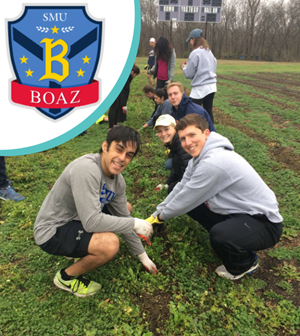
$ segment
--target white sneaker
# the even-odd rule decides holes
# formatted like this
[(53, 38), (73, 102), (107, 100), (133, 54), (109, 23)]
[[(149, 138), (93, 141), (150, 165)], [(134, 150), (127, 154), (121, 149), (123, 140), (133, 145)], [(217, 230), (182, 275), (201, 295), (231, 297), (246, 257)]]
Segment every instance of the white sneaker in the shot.
[(223, 265), (220, 266), (216, 268), (215, 272), (220, 276), (234, 281), (234, 280), (238, 280), (247, 274), (251, 274), (257, 270), (259, 265), (258, 264), (258, 263), (256, 259), (253, 265), (252, 265), (250, 269), (241, 274), (237, 275), (233, 275), (227, 271), (226, 267)]

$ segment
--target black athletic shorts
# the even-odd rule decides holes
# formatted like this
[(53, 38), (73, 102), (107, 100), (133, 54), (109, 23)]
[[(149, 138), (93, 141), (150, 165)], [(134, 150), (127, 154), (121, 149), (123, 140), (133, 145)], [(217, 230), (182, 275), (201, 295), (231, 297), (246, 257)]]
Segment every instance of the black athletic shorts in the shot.
[(89, 233), (84, 230), (81, 222), (74, 220), (58, 228), (55, 235), (49, 239), (45, 244), (39, 245), (43, 251), (53, 255), (57, 255), (71, 257), (76, 258), (83, 257), (88, 255), (88, 246), (91, 239), (93, 233)]

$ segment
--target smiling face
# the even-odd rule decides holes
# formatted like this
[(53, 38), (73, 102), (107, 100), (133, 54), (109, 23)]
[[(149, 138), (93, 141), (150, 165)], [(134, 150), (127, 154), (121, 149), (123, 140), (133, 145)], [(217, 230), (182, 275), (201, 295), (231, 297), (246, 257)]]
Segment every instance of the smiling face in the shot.
[(171, 104), (177, 109), (180, 103), (184, 92), (181, 92), (179, 87), (175, 85), (167, 89), (168, 97), (168, 98)]
[(108, 151), (107, 145), (107, 141), (104, 141), (102, 145), (101, 161), (103, 170), (106, 175), (111, 178), (115, 175), (120, 174), (127, 166), (131, 161), (135, 154), (137, 147), (132, 145), (131, 141), (126, 142), (126, 146), (121, 142), (112, 141)]
[(198, 128), (193, 125), (188, 125), (185, 129), (181, 130), (178, 130), (178, 135), (180, 139), (182, 147), (185, 151), (193, 157), (198, 157), (200, 154), (205, 144), (207, 139), (211, 132), (207, 129), (205, 129), (203, 133), (199, 128)]
[(175, 127), (172, 125), (168, 125), (170, 126), (158, 126), (156, 127), (156, 131), (157, 135), (161, 141), (165, 144), (167, 143), (171, 143), (173, 138), (176, 133)]

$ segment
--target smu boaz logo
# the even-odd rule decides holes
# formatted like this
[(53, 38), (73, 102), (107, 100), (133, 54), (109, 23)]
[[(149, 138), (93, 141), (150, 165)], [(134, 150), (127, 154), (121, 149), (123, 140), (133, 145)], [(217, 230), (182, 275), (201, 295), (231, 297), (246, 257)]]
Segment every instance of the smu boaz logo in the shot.
[(111, 201), (112, 201), (115, 196), (115, 194), (114, 192), (107, 189), (106, 188), (106, 183), (104, 183), (103, 187), (102, 187), (100, 195), (100, 199), (99, 200), (101, 204), (101, 208), (102, 208)]
[(23, 15), (17, 20), (8, 22), (8, 36), (11, 61), (17, 79), (11, 82), (11, 98), (12, 102), (37, 108), (40, 112), (53, 119), (58, 119), (76, 107), (99, 102), (99, 82), (94, 77), (99, 62), (102, 36), (102, 21), (96, 21), (89, 17), (84, 6), (25, 6)]

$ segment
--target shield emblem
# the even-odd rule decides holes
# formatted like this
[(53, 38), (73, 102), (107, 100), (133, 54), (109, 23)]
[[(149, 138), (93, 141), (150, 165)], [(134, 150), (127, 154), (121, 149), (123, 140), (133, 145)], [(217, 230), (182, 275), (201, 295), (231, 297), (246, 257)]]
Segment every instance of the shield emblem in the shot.
[(102, 22), (90, 18), (84, 6), (26, 6), (23, 15), (17, 20), (8, 22), (8, 32), (10, 55), (16, 78), (12, 83), (11, 90), (11, 100), (16, 103), (36, 107), (40, 112), (53, 119), (58, 119), (77, 107), (99, 102), (99, 82), (93, 79), (98, 66), (100, 56), (102, 35)]

